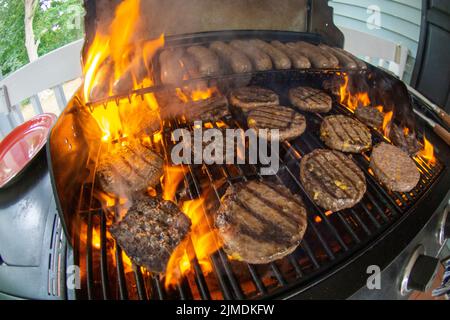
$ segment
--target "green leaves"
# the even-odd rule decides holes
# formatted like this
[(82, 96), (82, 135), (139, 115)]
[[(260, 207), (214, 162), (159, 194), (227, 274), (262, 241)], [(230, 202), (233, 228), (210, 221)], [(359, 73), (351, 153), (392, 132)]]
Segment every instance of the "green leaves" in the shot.
[[(83, 11), (82, 0), (40, 0), (37, 8), (33, 26), (35, 38), (39, 45), (38, 51), (39, 57), (55, 49), (83, 37)], [(24, 24), (24, 7), (23, 0), (0, 0), (0, 65), (3, 75), (10, 73), (29, 62), (24, 43), (25, 39)]]

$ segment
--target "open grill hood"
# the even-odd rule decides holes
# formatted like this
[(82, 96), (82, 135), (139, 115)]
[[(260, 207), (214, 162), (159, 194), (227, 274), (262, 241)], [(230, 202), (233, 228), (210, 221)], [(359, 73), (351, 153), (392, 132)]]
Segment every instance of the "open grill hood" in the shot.
[[(180, 0), (141, 0), (141, 7), (142, 17), (139, 29), (134, 40), (153, 39), (163, 33), (168, 37), (186, 34), (191, 34), (203, 32), (233, 30), (278, 30), (298, 32), (316, 33), (321, 35), (326, 43), (339, 47), (343, 47), (344, 39), (342, 32), (334, 25), (332, 8), (328, 6), (328, 0), (285, 0), (281, 1), (263, 0), (231, 0), (227, 1), (215, 0), (192, 0), (188, 1)], [(117, 4), (121, 2), (117, 0), (85, 0), (86, 14), (85, 22), (86, 26), (86, 47), (90, 44), (97, 30), (103, 31), (108, 28), (113, 17)]]

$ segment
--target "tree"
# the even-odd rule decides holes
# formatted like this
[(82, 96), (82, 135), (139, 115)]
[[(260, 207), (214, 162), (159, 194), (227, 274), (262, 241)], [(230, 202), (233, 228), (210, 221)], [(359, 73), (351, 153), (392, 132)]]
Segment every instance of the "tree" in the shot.
[(17, 69), (27, 63), (28, 59), (25, 46), (24, 45), (25, 34), (24, 25), (24, 6), (23, 1), (0, 0), (0, 64), (3, 75), (5, 75)]
[(32, 33), (34, 40), (35, 48), (39, 57), (57, 48), (82, 37), (83, 35), (83, 28), (82, 19), (83, 9), (82, 0), (0, 0), (0, 67), (3, 74), (5, 75), (16, 70), (33, 59), (33, 52), (30, 58), (27, 52), (28, 41), (32, 43), (25, 35), (25, 19), (26, 21), (25, 6), (26, 2), (35, 2), (34, 12), (34, 16), (32, 16)]
[(37, 0), (24, 0), (24, 5), (25, 15), (24, 19), (25, 33), (25, 46), (27, 51), (28, 57), (30, 62), (34, 61), (38, 59), (38, 50), (39, 42), (40, 41), (36, 42), (34, 34), (33, 26), (33, 22), (36, 11), (37, 5), (38, 7), (39, 1)]

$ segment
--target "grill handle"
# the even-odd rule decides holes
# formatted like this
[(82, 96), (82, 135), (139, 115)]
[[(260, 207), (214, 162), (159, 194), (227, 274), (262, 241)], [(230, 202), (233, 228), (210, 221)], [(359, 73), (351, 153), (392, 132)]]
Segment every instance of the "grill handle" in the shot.
[(450, 132), (448, 131), (440, 125), (438, 124), (436, 124), (433, 129), (433, 130), (440, 138), (446, 142), (446, 144), (450, 146)]

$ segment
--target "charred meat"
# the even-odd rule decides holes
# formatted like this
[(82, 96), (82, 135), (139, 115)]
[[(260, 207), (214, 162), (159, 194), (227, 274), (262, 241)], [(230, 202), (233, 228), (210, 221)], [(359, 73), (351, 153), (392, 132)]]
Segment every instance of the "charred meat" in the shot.
[(421, 148), (415, 134), (412, 130), (407, 129), (403, 129), (399, 126), (393, 123), (392, 123), (390, 127), (389, 136), (393, 144), (401, 149), (410, 155), (414, 155), (419, 152)]
[(191, 223), (188, 217), (181, 212), (173, 202), (154, 197), (143, 197), (135, 201), (125, 217), (119, 222), (113, 225), (110, 229), (111, 234), (118, 244), (126, 253), (135, 264), (147, 268), (148, 271), (160, 273), (165, 271), (169, 259), (172, 253), (177, 246), (186, 236), (190, 228)]
[(187, 120), (191, 122), (198, 120), (206, 122), (212, 121), (213, 122), (217, 121), (229, 114), (228, 107), (228, 101), (226, 97), (221, 95), (217, 95), (208, 99), (187, 103), (185, 109), (184, 114)]
[(371, 107), (363, 106), (365, 107), (358, 107), (355, 111), (355, 116), (363, 123), (370, 127), (377, 128), (377, 129), (382, 127), (383, 123), (383, 115), (378, 109)]
[(236, 184), (229, 187), (224, 195), (221, 206), (215, 218), (215, 224), (224, 243), (225, 251), (235, 259), (254, 264), (268, 263), (281, 258), (293, 252), (303, 238), (307, 225), (307, 215), (306, 210), (300, 198), (292, 194), (286, 187), (266, 182), (250, 181)]
[(315, 203), (326, 210), (337, 211), (353, 207), (361, 200), (366, 190), (366, 181), (363, 173), (355, 163), (346, 155), (338, 151), (322, 149), (317, 149), (302, 158), (300, 168), (300, 179), (307, 192)]
[(330, 111), (332, 107), (332, 101), (331, 97), (324, 92), (318, 89), (307, 87), (299, 87), (289, 90), (289, 98), (292, 105), (304, 111), (313, 112), (325, 113)]
[(138, 192), (154, 186), (159, 183), (159, 180), (163, 173), (163, 159), (157, 154), (151, 150), (143, 146), (138, 142), (133, 142), (126, 145), (117, 145), (114, 151), (101, 155), (98, 164), (96, 175), (97, 180), (103, 190), (108, 193), (119, 195)]
[(391, 191), (404, 192), (409, 192), (417, 185), (420, 179), (420, 174), (413, 160), (409, 156), (409, 155), (397, 147), (386, 143), (381, 143), (373, 148), (370, 165), (376, 177)]
[(246, 113), (252, 109), (264, 106), (270, 106), (279, 105), (279, 98), (277, 94), (271, 90), (255, 86), (251, 86), (249, 87), (244, 87), (233, 90), (230, 95), (230, 104), (235, 107)]
[(320, 134), (321, 138), (329, 148), (345, 152), (359, 153), (370, 149), (372, 145), (372, 138), (369, 129), (359, 121), (343, 115), (333, 115), (325, 118), (321, 125)]
[[(256, 130), (263, 129), (279, 129), (279, 140), (282, 141), (295, 138), (303, 134), (306, 128), (306, 118), (291, 108), (283, 106), (264, 106), (252, 110), (248, 113), (247, 122), (248, 127)], [(267, 139), (271, 139), (269, 130)]]

